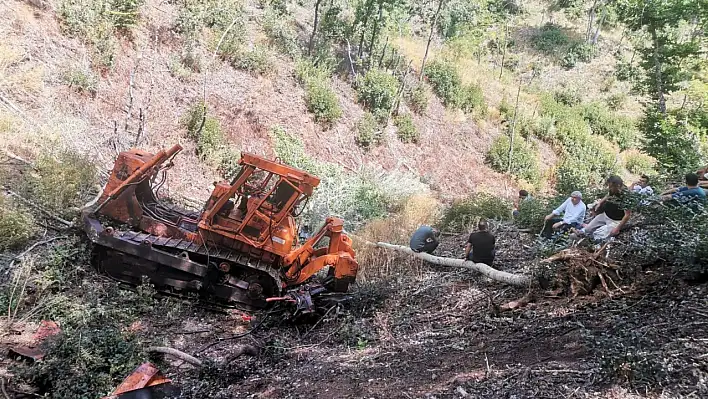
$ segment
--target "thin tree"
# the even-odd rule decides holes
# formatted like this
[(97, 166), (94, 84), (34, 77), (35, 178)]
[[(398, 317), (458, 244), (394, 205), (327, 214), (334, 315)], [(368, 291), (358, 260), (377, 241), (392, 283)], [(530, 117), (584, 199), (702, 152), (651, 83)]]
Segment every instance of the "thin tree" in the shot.
[(322, 1), (323, 0), (316, 0), (314, 12), (314, 19), (312, 32), (309, 40), (308, 49), (308, 55), (311, 55), (314, 42), (314, 39), (317, 31), (319, 20), (319, 7)]
[(522, 75), (519, 78), (519, 84), (518, 86), (513, 118), (510, 137), (510, 142), (508, 162), (508, 166), (507, 173), (510, 174), (512, 169), (513, 149), (515, 134), (515, 129), (517, 120), (520, 92), (522, 84)]
[(437, 9), (435, 13), (431, 24), (430, 31), (425, 51), (420, 70), (419, 80), (422, 80), (424, 75), (424, 70), (433, 36), (435, 27), (436, 27), (438, 18), (441, 11), (444, 5), (445, 0), (440, 0)]

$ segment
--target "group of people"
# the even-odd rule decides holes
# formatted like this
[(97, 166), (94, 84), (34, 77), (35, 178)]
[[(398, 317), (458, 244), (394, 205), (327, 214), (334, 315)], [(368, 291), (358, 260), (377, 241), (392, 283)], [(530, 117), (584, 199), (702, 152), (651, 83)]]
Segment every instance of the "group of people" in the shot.
[[(632, 214), (625, 200), (625, 196), (631, 191), (642, 196), (657, 198), (647, 176), (643, 174), (638, 181), (627, 187), (621, 177), (612, 174), (607, 180), (607, 195), (587, 205), (583, 202), (583, 194), (579, 191), (573, 191), (565, 201), (544, 218), (544, 225), (541, 235), (550, 239), (556, 234), (567, 232), (575, 237), (589, 236), (595, 241), (602, 241), (619, 234), (627, 224)], [(697, 173), (690, 173), (685, 176), (685, 185), (664, 191), (657, 197), (661, 201), (671, 201), (681, 204), (690, 204), (696, 201), (705, 201), (708, 188), (708, 166)], [(465, 246), (464, 259), (477, 263), (493, 264), (496, 253), (496, 239), (489, 230), (488, 221), (480, 220), (475, 231), (470, 234)], [(430, 226), (421, 226), (411, 237), (409, 245), (414, 252), (423, 252), (432, 254), (438, 246), (440, 232)], [(525, 190), (520, 190), (518, 199), (514, 203), (513, 215), (517, 217), (520, 213), (520, 204), (524, 201), (531, 201), (533, 197)], [(586, 218), (589, 214), (590, 219), (586, 224)]]
[[(566, 201), (546, 216), (544, 226), (541, 235), (548, 238), (558, 233), (569, 232), (575, 237), (590, 236), (596, 241), (601, 241), (617, 235), (625, 227), (631, 216), (631, 211), (624, 200), (626, 195), (631, 191), (640, 195), (650, 197), (654, 196), (654, 190), (649, 184), (649, 179), (645, 174), (629, 188), (625, 186), (623, 181), (619, 176), (613, 175), (607, 179), (608, 194), (588, 206), (582, 201), (582, 192), (574, 191)], [(706, 192), (703, 187), (708, 187), (708, 181), (701, 183), (698, 173), (690, 173), (685, 176), (685, 185), (667, 190), (661, 193), (658, 199), (664, 202), (672, 201), (679, 204), (688, 204), (706, 200)], [(589, 211), (591, 220), (585, 224), (586, 215)], [(643, 200), (643, 204), (649, 203)]]

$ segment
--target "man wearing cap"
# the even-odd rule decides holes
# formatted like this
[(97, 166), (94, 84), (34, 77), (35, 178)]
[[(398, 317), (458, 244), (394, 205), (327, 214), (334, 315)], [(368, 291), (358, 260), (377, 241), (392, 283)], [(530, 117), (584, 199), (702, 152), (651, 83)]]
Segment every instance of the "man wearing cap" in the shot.
[[(579, 227), (584, 221), (587, 208), (582, 199), (582, 195), (580, 191), (574, 191), (568, 199), (551, 213), (545, 217), (545, 223), (542, 235), (548, 238), (552, 237), (553, 231), (566, 231), (570, 229)], [(558, 218), (561, 214), (563, 218)]]

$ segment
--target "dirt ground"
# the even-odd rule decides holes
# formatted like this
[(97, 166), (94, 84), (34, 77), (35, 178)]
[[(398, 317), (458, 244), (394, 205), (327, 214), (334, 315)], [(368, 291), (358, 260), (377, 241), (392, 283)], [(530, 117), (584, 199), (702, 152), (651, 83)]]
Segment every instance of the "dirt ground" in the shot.
[[(359, 285), (350, 303), (326, 310), (326, 316), (314, 323), (289, 323), (276, 314), (256, 314), (249, 326), (238, 311), (223, 315), (204, 313), (162, 332), (170, 345), (200, 357), (220, 361), (245, 343), (262, 348), (259, 357), (242, 357), (227, 368), (199, 371), (175, 362), (164, 371), (181, 387), (184, 398), (559, 398), (704, 397), (708, 394), (708, 301), (706, 284), (690, 286), (658, 267), (645, 268), (624, 279), (633, 282), (609, 293), (597, 292), (595, 296), (574, 298), (540, 298), (523, 309), (497, 314), (493, 306), (521, 297), (525, 292), (463, 271), (436, 269), (418, 263), (411, 274)], [(522, 245), (523, 251), (500, 250), (497, 267), (513, 272), (521, 272), (532, 251)], [(450, 237), (437, 251), (449, 255), (459, 255), (464, 237)], [(239, 339), (218, 342), (219, 337), (228, 337), (262, 323), (256, 330)], [(519, 239), (507, 233), (500, 246), (512, 249)]]

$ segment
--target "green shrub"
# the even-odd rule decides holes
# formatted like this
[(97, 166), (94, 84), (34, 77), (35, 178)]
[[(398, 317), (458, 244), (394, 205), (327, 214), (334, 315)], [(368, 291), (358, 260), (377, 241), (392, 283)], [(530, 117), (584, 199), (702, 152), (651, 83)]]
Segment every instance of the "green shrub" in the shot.
[(425, 69), (425, 77), (430, 84), (437, 95), (442, 101), (445, 106), (454, 106), (458, 100), (460, 87), (462, 86), (461, 78), (456, 68), (453, 64), (447, 62), (433, 61)]
[(487, 115), (488, 108), (484, 99), (482, 91), (479, 86), (471, 84), (461, 87), (454, 105), (458, 108), (467, 113), (475, 112), (478, 116), (483, 117)]
[(577, 90), (573, 90), (567, 88), (562, 90), (556, 91), (553, 95), (553, 99), (558, 103), (567, 106), (574, 106), (580, 104), (582, 100), (580, 94)]
[(358, 101), (368, 108), (372, 112), (389, 112), (394, 103), (399, 85), (398, 80), (390, 74), (382, 70), (376, 69), (371, 69), (366, 74), (357, 87)]
[(615, 93), (607, 96), (606, 102), (609, 108), (614, 111), (621, 109), (626, 101), (627, 97), (626, 93)]
[(357, 135), (356, 140), (357, 144), (363, 148), (368, 149), (375, 145), (380, 144), (383, 140), (383, 130), (379, 124), (376, 117), (367, 111), (357, 123)]
[(518, 207), (519, 213), (515, 218), (515, 222), (522, 228), (528, 228), (532, 230), (532, 232), (539, 232), (544, 225), (545, 222), (544, 217), (549, 214), (560, 205), (568, 198), (568, 194), (564, 192), (557, 196), (548, 198), (534, 197), (530, 200), (520, 202)]
[(203, 102), (199, 102), (189, 109), (182, 119), (182, 124), (186, 127), (188, 136), (190, 138), (196, 142), (197, 150), (197, 154), (200, 158), (211, 166), (216, 168), (223, 176), (229, 176), (236, 171), (238, 167), (239, 153), (230, 147), (222, 130), (219, 121), (215, 118), (208, 116), (204, 117), (207, 109)]
[(64, 80), (79, 93), (87, 93), (93, 96), (96, 94), (98, 86), (98, 80), (94, 74), (90, 70), (78, 69), (73, 69), (64, 74)]
[(32, 236), (34, 232), (34, 222), (32, 217), (29, 213), (18, 207), (8, 198), (4, 195), (0, 194), (0, 251), (5, 251), (16, 248), (25, 244)]
[(540, 32), (532, 37), (532, 42), (535, 48), (548, 55), (553, 55), (558, 53), (560, 48), (567, 46), (570, 42), (570, 39), (565, 32), (561, 29), (561, 27), (552, 23), (546, 23), (540, 30)]
[(593, 135), (587, 135), (580, 138), (575, 146), (568, 150), (561, 161), (557, 166), (555, 175), (556, 183), (556, 189), (560, 192), (569, 192), (593, 185), (602, 185), (607, 177), (611, 174), (616, 174), (619, 170), (614, 149), (611, 144), (601, 137)]
[(330, 125), (335, 122), (341, 117), (342, 113), (337, 96), (332, 89), (323, 83), (310, 82), (306, 87), (306, 93), (305, 100), (309, 111), (314, 114), (315, 121), (324, 123)]
[(199, 35), (203, 28), (210, 28), (213, 32), (209, 50), (214, 51), (221, 40), (217, 53), (225, 60), (232, 61), (241, 54), (245, 38), (246, 17), (243, 8), (243, 3), (239, 0), (178, 0), (179, 7), (174, 29), (186, 38), (187, 42), (190, 46), (199, 41)]
[(316, 66), (310, 59), (301, 59), (296, 65), (295, 75), (298, 82), (304, 86), (306, 93), (305, 100), (309, 111), (314, 114), (316, 121), (329, 125), (337, 121), (341, 116), (341, 109), (338, 99), (336, 95), (329, 85), (331, 70), (326, 66), (320, 65)]
[(512, 120), (514, 116), (514, 110), (513, 106), (509, 103), (507, 98), (504, 94), (498, 108), (499, 113), (502, 120)]
[(602, 103), (593, 102), (582, 107), (581, 112), (582, 116), (590, 125), (593, 132), (602, 136), (618, 144), (622, 150), (634, 147), (639, 144), (639, 132), (634, 121), (628, 118), (615, 115), (606, 107)]
[(264, 15), (262, 26), (265, 33), (273, 45), (277, 47), (286, 54), (292, 57), (297, 56), (300, 50), (297, 41), (297, 33), (294, 29), (292, 19), (279, 12), (271, 10), (267, 10)]
[(143, 0), (63, 0), (59, 5), (57, 12), (64, 31), (69, 34), (92, 45), (93, 55), (93, 61), (102, 66), (109, 67), (113, 65), (115, 48), (117, 47), (115, 36), (116, 30), (128, 30), (136, 24), (139, 17), (139, 8), (142, 4)]
[(427, 88), (423, 84), (419, 84), (414, 88), (406, 92), (409, 105), (416, 114), (423, 115), (425, 114), (428, 106), (429, 100), (429, 93)]
[(257, 45), (254, 48), (244, 51), (238, 53), (232, 61), (232, 65), (236, 68), (241, 69), (246, 71), (263, 75), (266, 75), (270, 73), (273, 67), (270, 51), (265, 47)]
[(624, 162), (624, 167), (630, 172), (634, 174), (652, 174), (652, 172), (656, 166), (656, 160), (651, 156), (641, 152), (638, 150), (628, 150), (621, 154)]
[(97, 182), (97, 169), (91, 160), (80, 154), (67, 150), (52, 154), (46, 153), (41, 155), (36, 162), (36, 177), (31, 177), (26, 180), (21, 190), (29, 198), (55, 213), (61, 216), (71, 218), (75, 213), (76, 209), (84, 205), (95, 189)]
[(595, 54), (595, 48), (590, 43), (582, 42), (576, 42), (567, 50), (561, 61), (561, 66), (568, 69), (575, 67), (578, 62), (590, 62)]
[(499, 220), (506, 220), (510, 218), (511, 210), (511, 203), (501, 198), (485, 193), (476, 193), (463, 200), (454, 202), (452, 206), (445, 211), (443, 218), (440, 224), (443, 229), (455, 231), (462, 231), (468, 228), (481, 218)]
[[(511, 165), (511, 174), (532, 183), (536, 183), (540, 178), (540, 171), (538, 155), (538, 151), (520, 137), (516, 137), (514, 141), (513, 151)], [(510, 138), (504, 134), (496, 138), (493, 143), (486, 156), (486, 162), (495, 170), (502, 173), (507, 172), (509, 165), (509, 158)]]
[(397, 135), (400, 141), (407, 143), (417, 143), (419, 139), (419, 133), (416, 128), (410, 115), (408, 114), (404, 114), (396, 117), (395, 120), (395, 124), (398, 128)]

